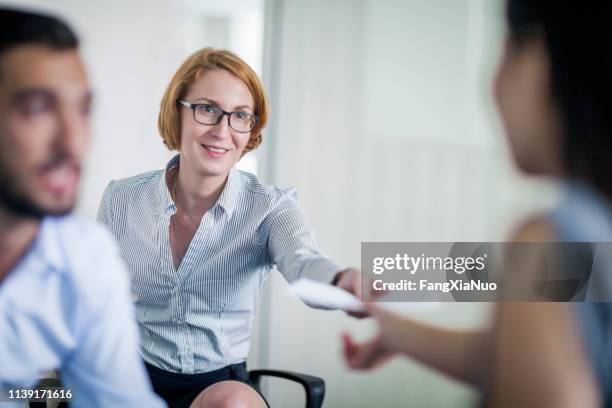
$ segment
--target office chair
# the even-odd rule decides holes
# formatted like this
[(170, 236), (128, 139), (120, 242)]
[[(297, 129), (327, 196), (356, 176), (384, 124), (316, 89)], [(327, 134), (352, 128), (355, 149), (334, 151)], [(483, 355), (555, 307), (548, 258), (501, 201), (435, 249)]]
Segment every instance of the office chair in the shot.
[[(306, 395), (306, 403), (305, 408), (321, 408), (324, 399), (325, 391), (325, 385), (324, 380), (318, 377), (289, 371), (279, 370), (257, 369), (249, 371), (249, 379), (257, 390), (261, 393), (261, 383), (262, 377), (274, 377), (288, 380), (299, 383), (303, 388)], [(44, 378), (38, 383), (37, 387), (42, 388), (58, 388), (62, 387), (61, 381), (56, 378)], [(29, 402), (29, 408), (47, 408), (47, 403), (43, 402)], [(70, 406), (66, 403), (62, 402), (58, 404), (58, 408), (66, 408)]]
[[(56, 378), (43, 378), (37, 384), (36, 388), (46, 389), (51, 388), (62, 388), (62, 384), (60, 380)], [(28, 405), (29, 408), (46, 408), (48, 403), (44, 402), (29, 402)], [(68, 404), (65, 402), (61, 402), (57, 404), (57, 408), (68, 408)]]
[(289, 371), (279, 370), (258, 369), (249, 371), (249, 379), (255, 388), (260, 392), (261, 381), (262, 377), (267, 376), (281, 378), (296, 382), (303, 386), (306, 395), (306, 408), (320, 408), (323, 403), (325, 392), (325, 385), (324, 380), (318, 377)]

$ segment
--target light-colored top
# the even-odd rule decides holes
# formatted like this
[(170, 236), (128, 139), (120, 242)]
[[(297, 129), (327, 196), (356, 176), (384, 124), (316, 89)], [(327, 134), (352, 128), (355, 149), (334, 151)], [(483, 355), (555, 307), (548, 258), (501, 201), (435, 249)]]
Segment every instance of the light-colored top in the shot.
[(604, 196), (583, 183), (573, 181), (565, 186), (565, 192), (559, 206), (551, 213), (549, 217), (561, 242), (585, 242), (593, 244), (594, 251), (592, 267), (589, 271), (585, 302), (575, 303), (575, 310), (586, 352), (589, 358), (597, 380), (605, 406), (612, 406), (612, 243), (612, 203)]
[(130, 272), (141, 336), (141, 354), (147, 362), (164, 370), (182, 373), (202, 373), (247, 360), (252, 324), (257, 297), (274, 264), (290, 283), (304, 276), (329, 283), (342, 268), (324, 256), (317, 246), (313, 232), (297, 201), (295, 188), (283, 190), (263, 185), (254, 175), (235, 169), (231, 170), (223, 190), (215, 205), (205, 213), (178, 269), (174, 267), (169, 240), (169, 222), (176, 209), (167, 187), (166, 172), (179, 165), (179, 156), (175, 156), (164, 169), (109, 183), (103, 197), (97, 219), (107, 226), (118, 241), (122, 254)]
[(25, 255), (0, 285), (0, 387), (6, 392), (10, 389), (34, 386), (42, 373), (59, 368), (65, 388), (73, 393), (73, 407), (165, 407), (153, 392), (138, 352), (137, 326), (134, 317), (134, 310), (130, 297), (128, 276), (113, 240), (103, 228), (72, 216), (44, 218), (35, 240)]

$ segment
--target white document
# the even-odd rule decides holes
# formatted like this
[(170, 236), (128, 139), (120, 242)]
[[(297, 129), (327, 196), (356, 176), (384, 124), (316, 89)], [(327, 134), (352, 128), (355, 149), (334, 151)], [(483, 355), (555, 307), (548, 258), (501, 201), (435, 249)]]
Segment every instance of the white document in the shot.
[[(291, 292), (304, 302), (307, 305), (314, 308), (328, 310), (341, 310), (351, 312), (365, 312), (365, 309), (360, 299), (345, 290), (333, 285), (307, 279), (301, 279), (290, 286)], [(438, 308), (441, 305), (437, 302), (384, 302), (384, 295), (377, 300), (376, 304), (380, 307), (389, 311), (404, 315), (416, 312), (427, 311)]]
[(301, 279), (290, 286), (292, 292), (308, 306), (319, 309), (332, 310), (341, 310), (355, 312), (364, 312), (365, 310), (362, 303), (357, 297), (346, 291), (336, 286), (315, 281), (308, 279)]

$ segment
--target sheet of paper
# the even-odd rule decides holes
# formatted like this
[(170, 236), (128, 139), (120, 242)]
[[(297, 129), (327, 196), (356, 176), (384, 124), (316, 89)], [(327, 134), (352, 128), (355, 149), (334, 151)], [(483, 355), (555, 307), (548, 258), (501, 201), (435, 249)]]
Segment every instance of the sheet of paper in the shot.
[[(361, 312), (365, 311), (363, 304), (357, 297), (336, 286), (307, 279), (301, 279), (289, 286), (292, 293), (309, 306), (317, 309), (334, 310), (341, 310), (353, 312)], [(414, 312), (426, 311), (438, 308), (440, 306), (438, 302), (385, 302), (383, 296), (375, 303), (382, 308), (400, 314), (407, 314)]]
[(307, 279), (301, 279), (290, 286), (292, 292), (308, 306), (319, 309), (334, 310), (340, 310), (356, 312), (361, 312), (365, 310), (361, 302), (358, 298), (344, 290), (336, 286)]

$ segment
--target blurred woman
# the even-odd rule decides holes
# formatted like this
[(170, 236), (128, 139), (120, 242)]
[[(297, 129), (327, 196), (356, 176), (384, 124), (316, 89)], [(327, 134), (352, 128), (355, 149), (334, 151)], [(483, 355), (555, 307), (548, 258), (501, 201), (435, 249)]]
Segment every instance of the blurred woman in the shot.
[[(612, 104), (608, 101), (612, 91), (612, 59), (606, 40), (609, 36), (605, 3), (596, 1), (572, 2), (551, 2), (543, 0), (509, 0), (507, 6), (508, 37), (496, 80), (496, 98), (515, 163), (526, 173), (551, 177), (563, 182), (565, 193), (558, 207), (549, 214), (537, 215), (526, 221), (517, 229), (511, 240), (522, 242), (612, 242)], [(344, 338), (344, 350), (348, 365), (356, 369), (366, 369), (379, 365), (397, 353), (408, 355), (451, 376), (475, 385), (484, 391), (486, 404), (494, 406), (587, 407), (612, 403), (612, 309), (609, 303), (506, 303), (499, 303), (493, 329), (467, 333), (438, 329), (397, 316), (372, 305), (367, 306), (379, 323), (379, 335), (365, 343), (357, 344), (347, 334)], [(612, 294), (610, 273), (612, 262), (607, 262), (599, 290), (601, 299), (610, 300)]]

